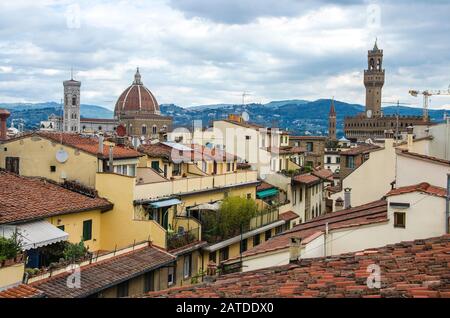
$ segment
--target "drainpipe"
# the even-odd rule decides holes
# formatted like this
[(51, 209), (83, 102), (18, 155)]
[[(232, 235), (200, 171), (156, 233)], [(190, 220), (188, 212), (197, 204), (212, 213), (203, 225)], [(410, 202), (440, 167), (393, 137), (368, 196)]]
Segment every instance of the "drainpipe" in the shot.
[(450, 232), (449, 226), (450, 210), (450, 174), (447, 174), (447, 190), (446, 207), (446, 233), (449, 234)]
[(114, 172), (113, 161), (113, 147), (111, 144), (109, 147), (109, 172), (113, 173)]

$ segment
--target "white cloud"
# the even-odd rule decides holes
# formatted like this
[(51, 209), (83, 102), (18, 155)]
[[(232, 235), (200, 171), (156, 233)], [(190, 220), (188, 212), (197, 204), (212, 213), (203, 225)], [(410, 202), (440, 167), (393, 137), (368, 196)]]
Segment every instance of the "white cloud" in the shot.
[[(449, 55), (450, 43), (445, 40), (450, 28), (447, 15), (450, 5), (437, 1), (430, 2), (346, 1), (306, 1), (284, 0), (262, 2), (254, 0), (210, 0), (94, 1), (29, 1), (0, 2), (0, 95), (3, 101), (59, 101), (62, 91), (62, 81), (70, 77), (70, 67), (74, 68), (77, 79), (82, 80), (82, 103), (103, 105), (112, 108), (118, 96), (132, 81), (136, 66), (140, 67), (143, 81), (154, 93), (160, 103), (174, 103), (184, 106), (211, 103), (239, 103), (244, 90), (253, 92), (249, 100), (257, 102), (291, 98), (314, 99), (331, 97), (350, 102), (364, 103), (362, 72), (366, 65), (366, 55), (377, 35), (385, 54), (386, 82), (383, 96), (422, 104), (407, 94), (409, 88), (445, 88), (450, 82)], [(76, 3), (80, 6), (80, 28), (68, 28), (66, 16), (67, 8)], [(379, 27), (371, 28), (368, 24), (367, 7), (368, 3), (379, 3), (381, 19)], [(448, 103), (444, 98), (433, 98), (432, 107), (440, 107), (439, 102)]]

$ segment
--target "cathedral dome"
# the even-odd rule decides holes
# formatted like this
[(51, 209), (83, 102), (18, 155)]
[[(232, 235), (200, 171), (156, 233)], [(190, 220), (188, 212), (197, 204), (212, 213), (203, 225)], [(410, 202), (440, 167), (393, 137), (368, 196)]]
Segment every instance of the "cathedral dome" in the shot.
[(141, 76), (138, 68), (135, 75), (135, 79), (132, 85), (130, 86), (121, 94), (116, 103), (114, 112), (117, 117), (120, 114), (160, 114), (160, 108), (158, 103), (153, 95), (143, 84), (141, 80)]

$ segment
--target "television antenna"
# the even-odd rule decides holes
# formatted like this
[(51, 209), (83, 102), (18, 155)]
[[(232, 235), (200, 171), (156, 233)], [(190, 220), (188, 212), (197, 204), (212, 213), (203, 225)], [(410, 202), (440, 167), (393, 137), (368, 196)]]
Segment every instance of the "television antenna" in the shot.
[(407, 103), (403, 103), (398, 100), (396, 101), (385, 101), (381, 103), (385, 104), (396, 105), (396, 125), (395, 138), (393, 138), (397, 141), (399, 134), (399, 111), (400, 105), (413, 105), (415, 104)]

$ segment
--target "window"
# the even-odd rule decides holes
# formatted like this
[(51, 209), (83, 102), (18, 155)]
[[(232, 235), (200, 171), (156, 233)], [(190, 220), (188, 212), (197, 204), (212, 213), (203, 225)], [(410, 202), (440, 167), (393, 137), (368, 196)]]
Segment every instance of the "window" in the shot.
[(72, 106), (76, 106), (76, 103), (77, 99), (75, 95), (73, 98), (72, 96)]
[(216, 253), (217, 255), (216, 251), (212, 251), (214, 252), (210, 252), (209, 255), (209, 261), (212, 262), (216, 263), (217, 262)]
[(246, 251), (247, 251), (248, 245), (248, 241), (247, 239), (243, 239), (242, 241), (241, 239), (240, 246), (240, 253), (242, 253)]
[(173, 165), (173, 169), (172, 173), (174, 176), (178, 176), (181, 175), (181, 164), (179, 163), (174, 163)]
[(65, 231), (65, 226), (63, 225), (59, 226), (56, 227), (62, 231)]
[(192, 262), (192, 254), (190, 254), (185, 256), (184, 257), (183, 274), (185, 279), (191, 276)]
[(331, 164), (331, 157), (329, 156), (326, 157), (326, 162), (327, 164)]
[(303, 189), (304, 188), (300, 187), (300, 189), (299, 193), (300, 191), (299, 196), (299, 202), (302, 202), (303, 193)]
[(117, 297), (127, 297), (128, 295), (129, 287), (129, 283), (130, 282), (126, 281), (118, 285), (117, 286)]
[(56, 166), (52, 165), (51, 167), (50, 165), (50, 172), (56, 172)]
[(340, 157), (336, 157), (336, 163), (339, 164), (340, 162)]
[(297, 189), (295, 188), (293, 188), (293, 205), (296, 205), (297, 199)]
[(143, 125), (141, 129), (141, 133), (142, 135), (146, 135), (147, 134), (147, 130), (145, 125)]
[(229, 162), (227, 162), (227, 172), (230, 172), (231, 170), (231, 163)]
[(88, 241), (92, 239), (92, 220), (87, 220), (83, 221), (83, 241)]
[(154, 290), (154, 277), (153, 272), (149, 272), (145, 274), (144, 279), (144, 293), (146, 293)]
[(151, 168), (157, 171), (158, 171), (160, 170), (159, 165), (159, 161), (152, 161), (151, 164)]
[(171, 267), (168, 267), (168, 284), (169, 286), (173, 284), (174, 284), (175, 280), (175, 271), (173, 266), (169, 266)]
[(272, 235), (272, 231), (271, 230), (267, 230), (265, 233), (265, 239), (266, 241), (270, 239)]
[(219, 252), (219, 262), (222, 262), (228, 259), (229, 257), (229, 247), (224, 247), (226, 248), (222, 248)]
[(277, 227), (276, 226), (275, 233), (277, 235), (279, 234), (282, 233), (284, 225), (281, 225)]
[(258, 234), (254, 236), (253, 239), (253, 246), (256, 246), (260, 244), (260, 235)]
[(394, 227), (399, 228), (405, 228), (406, 226), (406, 214), (403, 212), (395, 212), (394, 215)]
[(313, 142), (307, 142), (306, 144), (307, 152), (313, 152)]
[(152, 133), (155, 134), (157, 133), (157, 127), (155, 124), (152, 128)]
[(347, 157), (346, 166), (347, 168), (351, 168), (353, 169), (355, 167), (354, 156), (349, 156)]
[(252, 194), (251, 193), (247, 193), (247, 199), (251, 199), (252, 198)]

